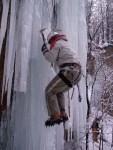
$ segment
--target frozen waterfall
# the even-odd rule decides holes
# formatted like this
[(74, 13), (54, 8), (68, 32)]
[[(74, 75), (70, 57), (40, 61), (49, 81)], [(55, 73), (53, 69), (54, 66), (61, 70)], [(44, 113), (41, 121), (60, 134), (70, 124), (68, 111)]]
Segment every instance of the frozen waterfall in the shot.
[[(2, 4), (3, 6), (1, 22), (0, 35), (0, 53), (4, 52), (3, 51), (3, 42), (6, 35), (5, 57), (4, 64), (4, 76), (3, 81), (1, 103), (4, 101), (3, 96), (6, 91), (7, 93), (7, 110), (3, 114), (3, 120), (1, 121), (0, 142), (0, 149), (3, 150), (64, 150), (64, 130), (65, 132), (66, 128), (69, 134), (67, 140), (69, 141), (73, 139), (75, 142), (75, 147), (79, 150), (79, 146), (85, 149), (85, 143), (79, 142), (84, 138), (85, 134), (86, 114), (87, 107), (86, 102), (86, 92), (85, 81), (86, 69), (87, 47), (87, 37), (85, 9), (85, 0), (2, 0)], [(69, 122), (65, 124), (65, 129), (63, 125), (57, 125), (53, 127), (47, 128), (43, 125), (48, 116), (46, 107), (44, 91), (46, 86), (55, 74), (54, 70), (50, 66), (50, 65), (44, 58), (41, 51), (42, 41), (43, 43), (39, 30), (42, 28), (47, 28), (48, 31), (55, 28), (60, 29), (66, 34), (73, 48), (74, 47), (78, 54), (82, 65), (83, 75), (82, 79), (80, 83), (80, 91), (82, 99), (79, 103), (78, 96), (78, 91), (76, 86), (73, 99), (69, 101), (68, 94), (65, 94), (66, 100), (67, 112), (68, 114), (68, 107), (70, 104), (70, 118)], [(70, 89), (70, 96), (72, 92)], [(13, 90), (13, 97), (12, 94), (12, 88)]]

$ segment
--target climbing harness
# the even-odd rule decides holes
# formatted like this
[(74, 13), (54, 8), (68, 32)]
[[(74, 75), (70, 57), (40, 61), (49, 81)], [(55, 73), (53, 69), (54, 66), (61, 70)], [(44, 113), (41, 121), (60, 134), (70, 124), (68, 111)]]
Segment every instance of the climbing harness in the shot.
[(68, 87), (72, 87), (72, 85), (71, 81), (68, 80), (61, 71), (60, 71), (58, 75), (68, 86)]
[[(65, 66), (65, 64), (60, 67), (60, 71), (59, 74), (58, 74), (60, 78), (68, 85), (68, 87), (73, 87), (74, 86), (74, 83), (79, 77), (81, 73), (81, 69), (78, 69), (78, 67), (74, 66), (74, 63), (70, 64), (70, 66)], [(62, 71), (66, 72), (65, 71), (69, 71), (69, 72), (72, 72), (72, 81), (68, 80), (67, 77), (65, 77)], [(73, 79), (73, 72), (77, 71), (79, 73), (76, 79)], [(79, 66), (79, 68), (82, 68)], [(68, 64), (69, 65), (69, 64)], [(75, 64), (76, 65), (76, 64)], [(73, 66), (72, 65), (73, 65)]]
[[(65, 64), (60, 67), (60, 71), (59, 74), (58, 74), (61, 79), (68, 85), (68, 87), (72, 88), (73, 87), (72, 95), (71, 96), (71, 100), (72, 100), (74, 93), (75, 89), (74, 84), (75, 80), (76, 82), (79, 77), (81, 73), (81, 70), (79, 65), (78, 64), (74, 64), (72, 63), (70, 64)], [(68, 80), (64, 75), (62, 71), (67, 71), (72, 72), (72, 81)], [(79, 85), (77, 83), (78, 92), (78, 96), (79, 102), (81, 102), (81, 98), (82, 100), (80, 93)], [(79, 73), (76, 79), (73, 78), (73, 72), (76, 72), (74, 71), (78, 72), (79, 72)], [(68, 92), (68, 99), (69, 97), (69, 90)]]
[(79, 72), (78, 68), (77, 68), (73, 66), (65, 66), (67, 67), (63, 67), (59, 70), (67, 70), (72, 72), (76, 72), (74, 71)]

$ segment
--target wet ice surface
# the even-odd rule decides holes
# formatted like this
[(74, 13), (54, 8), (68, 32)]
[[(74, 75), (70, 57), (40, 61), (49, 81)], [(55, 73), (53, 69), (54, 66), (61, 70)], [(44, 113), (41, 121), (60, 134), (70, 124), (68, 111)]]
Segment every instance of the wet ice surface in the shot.
[[(15, 63), (15, 69), (14, 92), (12, 110), (7, 112), (2, 128), (1, 133), (1, 148), (5, 147), (4, 150), (64, 150), (64, 146), (63, 133), (64, 132), (63, 125), (47, 128), (44, 125), (44, 121), (48, 119), (48, 117), (44, 93), (45, 88), (51, 79), (54, 77), (55, 73), (48, 62), (44, 58), (41, 51), (42, 39), (39, 30), (44, 27), (48, 28), (48, 31), (53, 27), (60, 29), (66, 34), (72, 47), (76, 50), (80, 58), (84, 75), (85, 75), (86, 66), (87, 42), (87, 37), (85, 17), (85, 1), (81, 0), (70, 1), (66, 0), (56, 0), (52, 1), (48, 0), (26, 0), (22, 1), (12, 0), (11, 3), (11, 13), (10, 20), (11, 22), (9, 30), (9, 36), (7, 41), (6, 56), (4, 75), (4, 85), (3, 89), (8, 90), (8, 97), (7, 106), (10, 106), (10, 101), (11, 87), (14, 68)], [(81, 104), (78, 100), (78, 94), (76, 86), (73, 98), (70, 102), (71, 109), (70, 116), (70, 122), (66, 126), (70, 130), (76, 132), (76, 141), (79, 146), (79, 138), (82, 137), (85, 131), (84, 128), (86, 117), (85, 82), (85, 78), (82, 77), (80, 84), (80, 88), (82, 99)], [(7, 15), (3, 18), (7, 18), (8, 13), (7, 13), (9, 2), (4, 1), (3, 9), (4, 11), (3, 15)], [(3, 33), (0, 37), (2, 40), (5, 33), (6, 20), (4, 19), (1, 23), (5, 26), (1, 28)], [(66, 109), (68, 114), (68, 105), (69, 103), (67, 93), (65, 94), (66, 100)], [(70, 94), (71, 96), (72, 91), (71, 89)]]
[(64, 150), (74, 150), (75, 149), (74, 142), (75, 141), (68, 141), (70, 142), (65, 142), (64, 146)]

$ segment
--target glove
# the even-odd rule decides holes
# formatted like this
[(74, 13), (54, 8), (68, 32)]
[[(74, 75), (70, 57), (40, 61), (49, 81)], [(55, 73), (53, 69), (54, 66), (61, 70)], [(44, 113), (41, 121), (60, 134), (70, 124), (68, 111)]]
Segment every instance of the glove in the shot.
[(41, 50), (43, 53), (48, 50), (46, 44), (44, 43), (41, 49)]

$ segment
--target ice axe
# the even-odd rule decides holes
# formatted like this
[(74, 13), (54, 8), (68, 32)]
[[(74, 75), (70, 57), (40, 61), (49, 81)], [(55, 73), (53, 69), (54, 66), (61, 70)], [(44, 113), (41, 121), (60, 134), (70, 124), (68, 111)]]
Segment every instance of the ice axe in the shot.
[(45, 28), (44, 28), (40, 30), (40, 32), (42, 36), (43, 41), (46, 45), (46, 39), (43, 32), (47, 29)]

